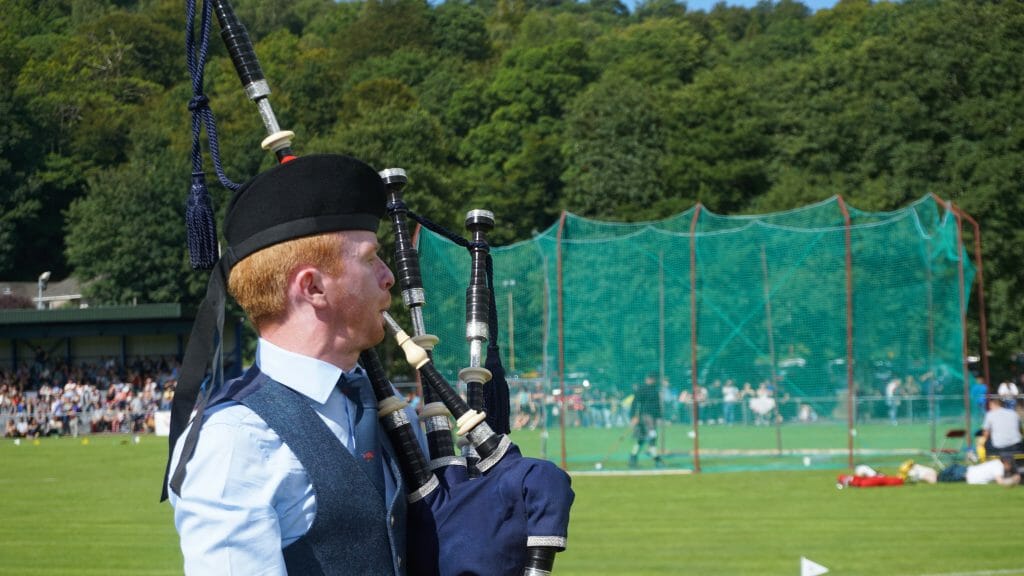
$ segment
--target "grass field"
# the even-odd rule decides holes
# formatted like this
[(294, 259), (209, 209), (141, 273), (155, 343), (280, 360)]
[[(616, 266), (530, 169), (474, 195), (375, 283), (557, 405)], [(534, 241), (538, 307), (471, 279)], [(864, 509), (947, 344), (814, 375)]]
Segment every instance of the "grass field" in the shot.
[[(699, 431), (700, 451), (699, 458), (702, 471), (723, 471), (827, 469), (841, 469), (849, 467), (848, 429), (845, 423), (788, 424), (781, 426), (700, 426)], [(926, 422), (893, 426), (886, 423), (862, 423), (856, 429), (854, 438), (855, 464), (865, 463), (874, 466), (896, 466), (908, 457), (929, 460), (931, 447), (942, 447), (942, 437), (947, 429), (964, 426), (962, 421), (949, 419), (934, 427)], [(566, 463), (569, 470), (593, 470), (598, 463), (605, 470), (626, 470), (632, 439), (629, 428), (568, 428), (565, 435)], [(662, 428), (659, 443), (666, 454), (667, 467), (677, 469), (694, 469), (696, 465), (690, 426), (678, 424)], [(557, 428), (549, 431), (545, 442), (540, 430), (517, 430), (512, 436), (527, 455), (537, 456), (543, 453), (552, 461), (561, 462), (561, 434)]]
[[(574, 476), (577, 497), (569, 533), (569, 549), (556, 559), (556, 575), (798, 575), (800, 556), (815, 560), (837, 575), (976, 576), (1024, 574), (1024, 562), (1017, 544), (1024, 515), (1024, 488), (951, 484), (836, 490), (836, 470), (787, 471), (644, 475), (607, 474)], [(163, 438), (143, 437), (137, 445), (123, 436), (94, 436), (84, 446), (81, 439), (47, 439), (15, 445), (9, 439), (0, 443), (0, 574), (13, 576), (118, 575), (169, 575), (182, 573), (170, 506), (157, 502), (166, 449)], [(529, 452), (537, 438), (520, 437), (513, 435)]]

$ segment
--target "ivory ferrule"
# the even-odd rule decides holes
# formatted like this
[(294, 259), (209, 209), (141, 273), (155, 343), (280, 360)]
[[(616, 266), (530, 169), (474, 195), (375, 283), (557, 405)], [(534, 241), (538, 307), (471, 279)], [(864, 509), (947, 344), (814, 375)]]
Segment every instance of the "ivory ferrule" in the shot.
[(391, 396), (379, 402), (378, 403), (378, 418), (382, 419), (395, 412), (401, 411), (409, 404), (396, 396)]
[(461, 417), (456, 420), (456, 423), (459, 427), (456, 433), (459, 436), (463, 436), (467, 434), (471, 431), (478, 425), (486, 419), (486, 413), (470, 409)]
[(492, 373), (486, 368), (479, 366), (472, 366), (461, 369), (458, 375), (460, 380), (467, 383), (471, 382), (475, 382), (483, 384), (489, 382), (492, 377)]

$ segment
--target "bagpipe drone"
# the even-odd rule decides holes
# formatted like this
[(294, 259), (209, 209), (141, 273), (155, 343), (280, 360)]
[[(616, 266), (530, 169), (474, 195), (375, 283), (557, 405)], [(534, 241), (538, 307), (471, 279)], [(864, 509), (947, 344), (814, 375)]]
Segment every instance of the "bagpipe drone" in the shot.
[[(413, 326), (411, 336), (386, 312), (382, 320), (423, 382), (423, 405), (419, 416), (425, 427), (429, 458), (421, 451), (416, 431), (373, 349), (359, 355), (378, 402), (378, 417), (399, 457), (399, 465), (407, 490), (409, 575), (550, 575), (557, 551), (565, 550), (570, 509), (574, 496), (568, 475), (550, 461), (524, 457), (508, 437), (508, 390), (495, 339), (497, 328), (487, 234), (494, 226), (494, 215), (486, 210), (470, 210), (465, 223), (472, 239), (467, 241), (410, 212), (401, 195), (408, 180), (404, 171), (393, 167), (379, 173), (389, 192), (387, 208), (395, 236), (395, 274)], [(207, 294), (192, 331), (172, 412), (170, 444), (172, 452), (193, 411), (201, 420), (205, 403), (223, 382), (220, 358), (225, 272), (217, 266), (217, 243), (211, 205), (203, 176), (199, 132), (205, 126), (218, 179), (228, 188), (238, 188), (226, 178), (220, 165), (215, 122), (202, 88), (212, 13), (216, 15), (229, 54), (248, 98), (256, 104), (267, 133), (261, 147), (274, 153), (279, 163), (290, 162), (292, 132), (281, 130), (269, 101), (270, 90), (248, 35), (227, 0), (203, 0), (198, 47), (193, 38), (197, 0), (188, 0), (186, 47), (194, 94), (188, 108), (193, 112), (192, 183), (187, 212), (190, 258), (195, 269), (213, 269)], [(424, 295), (418, 256), (409, 230), (408, 217), (443, 234), (467, 248), (473, 261), (466, 296), (466, 335), (470, 350), (468, 366), (458, 373), (468, 392), (465, 401), (434, 366), (430, 354), (438, 339), (427, 332), (423, 318)], [(184, 440), (183, 459), (194, 449), (198, 427), (194, 425)], [(181, 482), (184, 466), (168, 471), (172, 488)], [(456, 455), (451, 421), (454, 416), (462, 456)], [(213, 350), (213, 358), (204, 357), (202, 350)]]

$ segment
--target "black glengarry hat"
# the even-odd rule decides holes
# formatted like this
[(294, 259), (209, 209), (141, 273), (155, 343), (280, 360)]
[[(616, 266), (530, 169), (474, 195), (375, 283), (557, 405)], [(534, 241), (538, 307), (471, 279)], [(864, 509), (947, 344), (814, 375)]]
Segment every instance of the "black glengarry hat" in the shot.
[(228, 207), (224, 225), (224, 233), (228, 246), (226, 254), (228, 268), (252, 253), (280, 242), (327, 232), (350, 230), (366, 230), (376, 232), (385, 210), (387, 190), (378, 173), (368, 165), (352, 157), (339, 155), (313, 155), (298, 158), (270, 169), (247, 182), (235, 192)]
[[(234, 194), (228, 207), (224, 225), (224, 234), (227, 246), (210, 275), (206, 295), (197, 312), (183, 362), (173, 403), (170, 426), (168, 465), (161, 498), (166, 500), (169, 477), (172, 490), (179, 491), (184, 478), (185, 466), (194, 450), (205, 404), (211, 392), (222, 383), (220, 352), (222, 337), (227, 278), (232, 267), (246, 257), (262, 249), (290, 240), (325, 233), (349, 230), (364, 230), (376, 232), (386, 207), (387, 189), (378, 173), (366, 163), (348, 156), (327, 154), (299, 157), (274, 167), (243, 184)], [(170, 470), (170, 462), (177, 441), (187, 424), (194, 408), (197, 421), (186, 438), (176, 470)]]

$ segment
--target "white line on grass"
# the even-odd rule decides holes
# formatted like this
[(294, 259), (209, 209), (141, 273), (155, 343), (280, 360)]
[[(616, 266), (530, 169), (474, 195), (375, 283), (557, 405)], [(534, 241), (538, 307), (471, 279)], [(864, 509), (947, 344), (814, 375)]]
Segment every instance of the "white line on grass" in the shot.
[(944, 572), (941, 574), (923, 574), (920, 576), (996, 576), (1012, 574), (1024, 574), (1024, 568), (1013, 568), (1009, 570), (983, 570), (976, 572)]
[(646, 476), (669, 475), (688, 475), (694, 472), (689, 469), (654, 469), (652, 470), (634, 470), (612, 471), (599, 470), (587, 471), (569, 471), (570, 476), (598, 476), (602, 477), (619, 476)]

